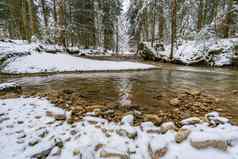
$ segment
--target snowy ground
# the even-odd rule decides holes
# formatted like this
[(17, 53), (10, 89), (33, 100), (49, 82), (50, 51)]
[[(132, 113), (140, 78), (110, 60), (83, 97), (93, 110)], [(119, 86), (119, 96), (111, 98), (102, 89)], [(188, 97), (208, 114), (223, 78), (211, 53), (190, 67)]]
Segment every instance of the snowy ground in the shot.
[(155, 66), (138, 63), (130, 62), (122, 62), (102, 61), (94, 60), (77, 57), (74, 57), (70, 55), (64, 54), (60, 54), (38, 53), (34, 53), (31, 55), (17, 58), (14, 60), (10, 60), (10, 62), (6, 65), (2, 71), (6, 73), (29, 73), (50, 72), (57, 72), (78, 71), (108, 71), (113, 70), (111, 71), (122, 70), (137, 70), (150, 69), (155, 68)]
[[(10, 99), (0, 100), (0, 150), (1, 158), (12, 159), (21, 159), (46, 157), (48, 159), (75, 159), (79, 158), (84, 159), (104, 159), (102, 158), (119, 159), (187, 159), (196, 158), (209, 159), (213, 158), (218, 159), (238, 159), (238, 127), (230, 125), (225, 118), (219, 117), (217, 113), (210, 113), (207, 117), (211, 123), (222, 123), (215, 127), (209, 127), (208, 123), (194, 124), (199, 122), (197, 118), (190, 119), (183, 121), (183, 124), (192, 124), (186, 125), (177, 133), (173, 130), (175, 126), (171, 123), (166, 123), (159, 127), (154, 126), (151, 122), (142, 123), (136, 127), (132, 126), (133, 122), (133, 116), (129, 115), (123, 118), (121, 123), (109, 123), (108, 121), (90, 116), (85, 117), (82, 121), (71, 125), (63, 121), (54, 120), (57, 119), (68, 118), (70, 114), (56, 107), (47, 100), (38, 98), (18, 98), (16, 99)], [(183, 141), (178, 139), (183, 139), (185, 135), (188, 138)], [(177, 144), (175, 140), (182, 142)], [(165, 129), (170, 129), (167, 133)]]

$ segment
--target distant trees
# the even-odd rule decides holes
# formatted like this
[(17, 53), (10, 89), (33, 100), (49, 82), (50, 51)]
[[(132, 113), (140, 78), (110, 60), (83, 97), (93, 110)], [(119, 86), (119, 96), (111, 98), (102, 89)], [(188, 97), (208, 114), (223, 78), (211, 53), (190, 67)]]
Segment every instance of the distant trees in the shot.
[(92, 47), (103, 47), (107, 49), (115, 49), (117, 44), (116, 40), (117, 28), (117, 19), (121, 11), (121, 0), (76, 0), (78, 1), (70, 0), (1, 0), (0, 5), (0, 28), (2, 28), (0, 32), (5, 34), (4, 36), (15, 39), (22, 39), (30, 41), (33, 36), (43, 40), (61, 44), (65, 46), (78, 46), (87, 48)]
[(211, 28), (216, 32), (217, 36), (221, 38), (226, 38), (234, 36), (238, 33), (238, 6), (238, 0), (176, 0), (178, 1), (170, 0), (131, 0), (131, 4), (128, 13), (128, 17), (130, 21), (130, 35), (132, 40), (131, 44), (137, 45), (141, 41), (145, 41), (150, 42), (152, 46), (156, 43), (165, 44), (171, 44), (171, 58), (173, 54), (174, 43), (175, 45), (177, 40), (178, 43), (184, 40), (193, 40), (198, 33), (204, 28), (209, 26)]

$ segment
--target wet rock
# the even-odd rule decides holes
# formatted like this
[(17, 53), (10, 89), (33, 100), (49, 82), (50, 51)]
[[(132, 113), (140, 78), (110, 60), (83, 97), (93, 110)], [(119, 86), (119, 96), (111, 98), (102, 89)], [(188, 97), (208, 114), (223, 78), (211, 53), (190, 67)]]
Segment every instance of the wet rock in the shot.
[(102, 150), (100, 153), (100, 158), (116, 159), (129, 159), (129, 156), (128, 155), (121, 152), (116, 152), (108, 150)]
[(175, 99), (170, 100), (170, 105), (174, 106), (178, 106), (181, 102), (178, 98), (173, 98)]
[(186, 93), (193, 96), (197, 96), (201, 95), (201, 91), (197, 90), (188, 90), (190, 91), (186, 91)]
[(191, 125), (198, 124), (202, 122), (200, 118), (194, 117), (190, 117), (192, 118), (188, 118), (181, 121), (181, 124), (184, 125)]
[(180, 143), (187, 139), (189, 135), (191, 132), (191, 130), (183, 128), (180, 128), (182, 129), (178, 129), (180, 130), (176, 133), (175, 140), (177, 143)]
[(144, 117), (146, 121), (150, 121), (154, 123), (156, 125), (160, 125), (162, 122), (163, 121), (162, 118), (161, 118), (154, 114), (145, 114)]
[(176, 128), (175, 124), (172, 122), (165, 122), (167, 123), (163, 123), (160, 127), (160, 132), (163, 134), (170, 130), (175, 130)]
[(235, 95), (237, 95), (238, 94), (238, 90), (234, 90), (231, 92)]
[(68, 89), (67, 89), (63, 90), (64, 95), (65, 94), (69, 94), (67, 95), (72, 94), (74, 93), (74, 91), (69, 89)]

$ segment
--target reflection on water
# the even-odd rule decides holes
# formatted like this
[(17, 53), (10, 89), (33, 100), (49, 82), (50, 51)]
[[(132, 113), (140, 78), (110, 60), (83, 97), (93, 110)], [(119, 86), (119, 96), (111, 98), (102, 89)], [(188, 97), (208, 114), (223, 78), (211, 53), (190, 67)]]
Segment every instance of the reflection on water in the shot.
[(118, 85), (119, 95), (119, 103), (123, 106), (130, 106), (132, 103), (131, 98), (130, 100), (131, 93), (130, 93), (132, 86), (131, 82), (128, 80), (130, 79), (125, 78), (121, 79), (118, 82), (117, 80), (118, 84), (117, 87)]

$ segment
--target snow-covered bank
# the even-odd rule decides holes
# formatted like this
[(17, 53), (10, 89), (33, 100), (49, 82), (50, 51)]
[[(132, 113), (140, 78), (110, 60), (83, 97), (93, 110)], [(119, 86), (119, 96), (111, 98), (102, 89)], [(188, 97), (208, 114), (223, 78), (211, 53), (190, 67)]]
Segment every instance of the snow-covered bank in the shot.
[[(79, 57), (75, 57), (67, 54), (65, 49), (57, 45), (44, 45), (39, 43), (35, 43), (29, 44), (24, 41), (5, 41), (0, 43), (0, 64), (3, 73), (16, 73), (14, 74), (22, 73), (34, 73), (57, 72), (72, 72), (76, 71), (80, 72), (93, 71), (109, 71), (132, 70), (139, 70), (150, 69), (155, 68), (155, 66), (137, 63), (129, 62), (122, 62), (102, 61), (92, 60)], [(90, 50), (83, 50), (82, 52), (83, 54), (93, 56), (98, 54), (89, 49)], [(73, 51), (77, 51), (79, 48), (69, 48)], [(112, 55), (111, 53), (108, 54)]]
[(32, 55), (16, 58), (14, 61), (10, 60), (8, 64), (3, 68), (2, 72), (7, 73), (31, 73), (54, 72), (58, 72), (77, 71), (81, 72), (92, 71), (108, 71), (131, 70), (138, 70), (151, 69), (156, 67), (154, 66), (145, 64), (130, 62), (121, 62), (103, 61), (87, 59), (79, 57), (74, 57), (70, 55), (64, 54), (58, 54), (40, 53), (42, 54), (37, 53), (33, 53)]
[(219, 117), (218, 113), (209, 113), (206, 118), (212, 126), (211, 128), (208, 123), (198, 123), (201, 121), (197, 118), (191, 118), (183, 121), (184, 126), (178, 132), (174, 131), (174, 125), (171, 123), (164, 123), (161, 127), (157, 127), (149, 122), (143, 123), (139, 126), (133, 127), (133, 116), (129, 115), (123, 118), (121, 123), (113, 123), (106, 120), (88, 116), (81, 121), (72, 125), (68, 124), (60, 119), (68, 118), (69, 114), (58, 108), (44, 99), (34, 98), (18, 98), (16, 99), (10, 99), (0, 100), (0, 153), (2, 158), (15, 159), (13, 158), (21, 159), (34, 158), (61, 159), (65, 158), (69, 159), (74, 158), (89, 159), (93, 158), (98, 159), (108, 158), (129, 159), (157, 159), (161, 158), (166, 159), (185, 159), (198, 158), (209, 159), (213, 158), (220, 159), (234, 159), (238, 158), (238, 127), (230, 125), (225, 118)]
[[(238, 38), (222, 39), (211, 38), (209, 39), (201, 40), (187, 41), (183, 41), (176, 49), (175, 47), (174, 59), (177, 63), (181, 63), (186, 65), (205, 64), (213, 66), (221, 66), (232, 65), (233, 61), (237, 58), (238, 54)], [(165, 46), (164, 50), (160, 50), (156, 51), (156, 49), (151, 47), (149, 43), (144, 43), (144, 44), (148, 50), (152, 53), (155, 58), (167, 61), (171, 61), (169, 60), (170, 52), (170, 45)]]

